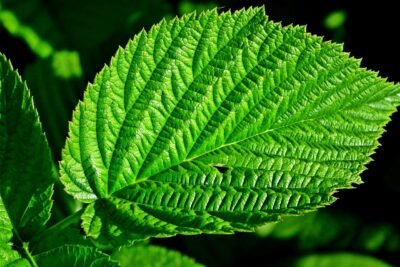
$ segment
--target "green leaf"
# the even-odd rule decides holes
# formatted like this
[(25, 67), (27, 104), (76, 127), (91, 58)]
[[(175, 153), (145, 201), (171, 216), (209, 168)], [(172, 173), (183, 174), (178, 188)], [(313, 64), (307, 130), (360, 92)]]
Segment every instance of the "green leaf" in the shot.
[(198, 15), (192, 14), (170, 21), (163, 21), (148, 32), (143, 31), (117, 52), (110, 65), (105, 67), (88, 88), (83, 100), (75, 111), (61, 165), (62, 179), (67, 191), (76, 198), (89, 204), (83, 216), (83, 226), (87, 234), (101, 242), (118, 242), (155, 236), (169, 236), (177, 234), (218, 233), (250, 230), (281, 215), (298, 214), (330, 204), (335, 200), (334, 192), (361, 182), (360, 175), (376, 147), (384, 126), (400, 101), (400, 87), (387, 82), (376, 74), (359, 67), (360, 62), (343, 53), (341, 46), (323, 41), (306, 33), (303, 27), (284, 27), (267, 19), (262, 8), (252, 8), (232, 13), (228, 12), (220, 15), (214, 10)]
[(44, 267), (49, 266), (53, 266), (56, 262), (58, 267), (68, 267), (72, 266), (87, 267), (97, 267), (113, 266), (117, 267), (119, 265), (112, 261), (108, 255), (98, 252), (95, 248), (82, 246), (78, 245), (67, 245), (36, 255), (34, 258), (38, 266)]
[(55, 169), (50, 156), (50, 152), (35, 109), (27, 88), (17, 73), (3, 55), (0, 55), (0, 195), (2, 199), (4, 209), (19, 239), (25, 240), (42, 230), (50, 215), (52, 203), (53, 184), (55, 180)]
[(55, 248), (60, 247), (64, 245), (80, 245), (90, 247), (95, 247), (85, 236), (81, 234), (80, 229), (72, 227), (68, 227), (56, 232), (51, 232), (48, 234), (41, 237), (40, 240), (36, 240), (30, 243), (30, 248), (31, 252), (35, 255), (43, 252), (51, 250)]
[(0, 266), (5, 267), (29, 267), (31, 266), (29, 262), (25, 259), (21, 258), (21, 256), (16, 251), (11, 249), (11, 246), (7, 245), (0, 245)]
[(150, 245), (151, 246), (139, 245), (134, 246), (124, 247), (119, 249), (113, 253), (112, 258), (118, 262), (121, 267), (141, 266), (152, 267), (200, 267), (204, 265), (197, 263), (192, 259), (176, 251), (166, 249), (162, 247)]
[(334, 267), (338, 266), (345, 267), (361, 266), (366, 267), (389, 267), (392, 266), (382, 261), (372, 257), (368, 256), (346, 253), (333, 253), (335, 254), (317, 255), (311, 255), (301, 258), (291, 265), (289, 266), (298, 267)]
[(0, 194), (0, 229), (1, 233), (0, 238), (0, 266), (30, 266), (26, 260), (22, 259), (18, 252), (12, 249), (12, 245), (10, 241), (11, 241), (13, 234), (13, 227), (11, 221), (5, 208), (5, 207)]

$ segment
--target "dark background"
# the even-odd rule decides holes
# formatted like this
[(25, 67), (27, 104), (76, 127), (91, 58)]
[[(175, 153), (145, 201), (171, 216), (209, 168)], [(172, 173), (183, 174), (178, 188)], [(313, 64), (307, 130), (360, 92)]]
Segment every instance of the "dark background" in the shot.
[[(359, 186), (354, 190), (346, 190), (337, 194), (339, 200), (330, 207), (322, 211), (322, 217), (327, 217), (329, 222), (319, 221), (319, 214), (310, 226), (300, 218), (298, 224), (305, 224), (304, 228), (288, 238), (284, 238), (271, 234), (264, 238), (251, 233), (228, 236), (204, 236), (186, 237), (180, 236), (167, 239), (158, 239), (150, 242), (177, 249), (210, 266), (268, 266), (279, 266), (295, 257), (314, 253), (348, 251), (376, 256), (396, 266), (400, 266), (400, 239), (396, 239), (400, 234), (400, 218), (399, 214), (400, 194), (400, 114), (396, 113), (380, 141), (382, 146), (378, 149), (367, 169), (362, 175), (365, 184)], [(307, 25), (308, 31), (334, 41), (343, 42), (345, 51), (358, 58), (363, 58), (362, 65), (376, 71), (391, 81), (400, 81), (400, 58), (399, 31), (400, 21), (396, 1), (341, 1), (335, 0), (311, 1), (278, 0), (260, 1), (215, 0), (210, 4), (210, 1), (195, 1), (201, 9), (203, 4), (219, 6), (223, 10), (240, 8), (253, 5), (265, 5), (267, 14), (275, 21), (281, 21), (286, 25), (291, 23)], [(87, 81), (93, 81), (94, 76), (115, 52), (119, 45), (124, 45), (128, 39), (143, 27), (147, 28), (165, 15), (171, 16), (182, 13), (181, 1), (165, 1), (166, 9), (155, 13), (151, 4), (143, 5), (146, 10), (146, 19), (142, 19), (124, 32), (112, 32), (106, 41), (93, 45), (93, 52), (72, 42), (53, 42), (56, 49), (76, 50), (80, 53), (83, 71), (82, 76), (71, 80), (55, 80), (63, 88), (72, 88), (74, 95), (63, 107), (64, 116), (70, 118), (73, 108), (81, 97)], [(29, 47), (23, 39), (16, 37), (0, 26), (0, 51), (5, 54), (33, 88), (33, 94), (43, 121), (55, 158), (59, 159), (59, 152), (63, 144), (54, 135), (52, 126), (47, 125), (47, 116), (51, 116), (48, 109), (51, 101), (44, 99), (39, 87), (25, 70), (34, 64), (46, 64), (48, 59), (39, 58)], [(331, 12), (341, 10), (347, 15), (344, 24), (337, 29), (329, 30), (324, 25), (325, 19)], [(67, 123), (56, 117), (59, 122), (59, 135), (64, 138), (67, 131)], [(53, 1), (43, 1), (51, 14), (57, 7)], [(325, 232), (336, 232), (323, 241), (318, 241)], [(317, 236), (312, 229), (319, 225), (322, 229)], [(376, 234), (377, 230), (384, 229), (381, 234)], [(69, 213), (65, 209), (59, 213)], [(64, 99), (62, 92), (59, 96)], [(329, 228), (323, 230), (324, 225)], [(93, 29), (95, 35), (97, 29)]]

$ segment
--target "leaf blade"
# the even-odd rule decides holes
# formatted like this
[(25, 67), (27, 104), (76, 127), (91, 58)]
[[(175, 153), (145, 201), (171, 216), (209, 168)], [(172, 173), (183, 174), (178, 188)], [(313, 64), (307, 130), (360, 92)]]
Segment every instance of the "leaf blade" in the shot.
[(360, 62), (343, 53), (339, 45), (323, 42), (320, 38), (307, 34), (303, 27), (287, 27), (268, 21), (262, 9), (256, 8), (218, 15), (215, 9), (199, 15), (191, 14), (169, 22), (163, 21), (148, 32), (142, 32), (129, 43), (125, 49), (119, 49), (111, 64), (103, 69), (86, 92), (84, 99), (75, 112), (61, 166), (62, 178), (68, 192), (77, 198), (90, 204), (83, 217), (83, 226), (88, 235), (104, 241), (113, 238), (120, 241), (155, 236), (166, 236), (181, 233), (189, 234), (252, 230), (256, 225), (275, 220), (279, 215), (302, 213), (332, 203), (335, 199), (332, 193), (361, 182), (359, 175), (378, 144), (377, 140), (399, 101), (400, 88), (359, 67)]

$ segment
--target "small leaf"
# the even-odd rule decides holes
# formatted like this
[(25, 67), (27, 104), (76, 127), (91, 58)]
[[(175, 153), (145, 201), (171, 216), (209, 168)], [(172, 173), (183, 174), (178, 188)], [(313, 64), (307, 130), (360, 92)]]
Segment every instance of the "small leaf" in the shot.
[(166, 248), (155, 246), (150, 246), (139, 245), (135, 246), (123, 247), (117, 251), (113, 253), (112, 258), (118, 262), (121, 267), (141, 266), (152, 267), (199, 267), (203, 266), (187, 256), (183, 255), (176, 251), (166, 249)]
[(0, 194), (0, 232), (1, 230), (0, 239), (0, 266), (24, 266), (23, 264), (27, 264), (26, 266), (30, 266), (29, 263), (24, 261), (21, 257), (18, 252), (12, 249), (11, 239), (13, 235), (13, 227), (10, 219), (8, 215), (7, 211), (4, 206), (4, 204)]
[(382, 261), (372, 257), (368, 256), (346, 253), (334, 253), (336, 254), (316, 255), (311, 255), (301, 258), (291, 265), (289, 266), (298, 267), (334, 267), (338, 266), (345, 267), (361, 266), (368, 267), (389, 267), (392, 266)]
[(68, 267), (72, 266), (87, 267), (101, 267), (108, 266), (106, 267), (118, 266), (118, 264), (112, 261), (108, 255), (98, 252), (95, 248), (82, 246), (78, 245), (66, 245), (61, 247), (53, 249), (49, 251), (34, 256), (34, 260), (36, 261), (37, 265), (42, 267), (52, 266), (56, 263), (58, 267)]
[(18, 234), (18, 238), (25, 240), (42, 230), (50, 215), (52, 203), (53, 184), (55, 180), (55, 168), (50, 156), (50, 152), (31, 98), (25, 84), (21, 80), (20, 76), (13, 70), (11, 64), (0, 54), (0, 194), (4, 209), (13, 227), (13, 231)]
[(83, 216), (83, 226), (87, 234), (101, 242), (118, 242), (156, 236), (169, 236), (177, 234), (230, 233), (236, 230), (251, 231), (258, 225), (275, 220), (281, 215), (299, 214), (333, 203), (336, 190), (361, 183), (360, 174), (376, 148), (384, 126), (400, 101), (400, 87), (377, 77), (376, 73), (360, 68), (360, 62), (343, 53), (341, 46), (327, 42), (306, 33), (303, 27), (284, 27), (267, 19), (262, 8), (252, 8), (232, 13), (228, 12), (218, 15), (216, 10), (205, 12), (200, 15), (192, 14), (156, 25), (148, 32), (143, 31), (117, 52), (110, 65), (105, 67), (86, 91), (83, 102), (77, 106), (70, 128), (70, 137), (63, 152), (62, 179), (67, 191), (76, 198), (89, 204)]
[(33, 254), (38, 254), (65, 245), (80, 245), (90, 247), (95, 247), (85, 236), (80, 233), (79, 229), (73, 227), (69, 227), (57, 232), (51, 232), (47, 235), (42, 236), (39, 240), (33, 240), (30, 244), (30, 249)]

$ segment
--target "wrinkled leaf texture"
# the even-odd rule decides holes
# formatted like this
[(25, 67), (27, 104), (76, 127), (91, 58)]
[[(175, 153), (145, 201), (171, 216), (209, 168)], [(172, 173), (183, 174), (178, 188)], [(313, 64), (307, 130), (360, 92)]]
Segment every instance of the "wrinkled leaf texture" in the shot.
[(194, 13), (168, 21), (164, 20), (149, 31), (142, 31), (124, 48), (119, 49), (109, 66), (104, 67), (87, 89), (84, 98), (75, 111), (61, 165), (62, 179), (67, 191), (76, 198), (89, 204), (83, 216), (83, 227), (87, 234), (101, 243), (115, 244), (135, 239), (170, 236), (175, 234), (228, 233), (235, 231), (252, 231), (255, 226), (278, 219), (279, 215), (298, 214), (330, 204), (335, 200), (334, 192), (361, 183), (360, 174), (378, 145), (377, 141), (400, 99), (400, 87), (378, 77), (376, 73), (360, 68), (360, 62), (342, 51), (342, 47), (306, 33), (305, 28), (298, 26), (283, 26), (268, 20), (263, 8), (251, 8), (219, 14), (214, 9), (198, 15)]

